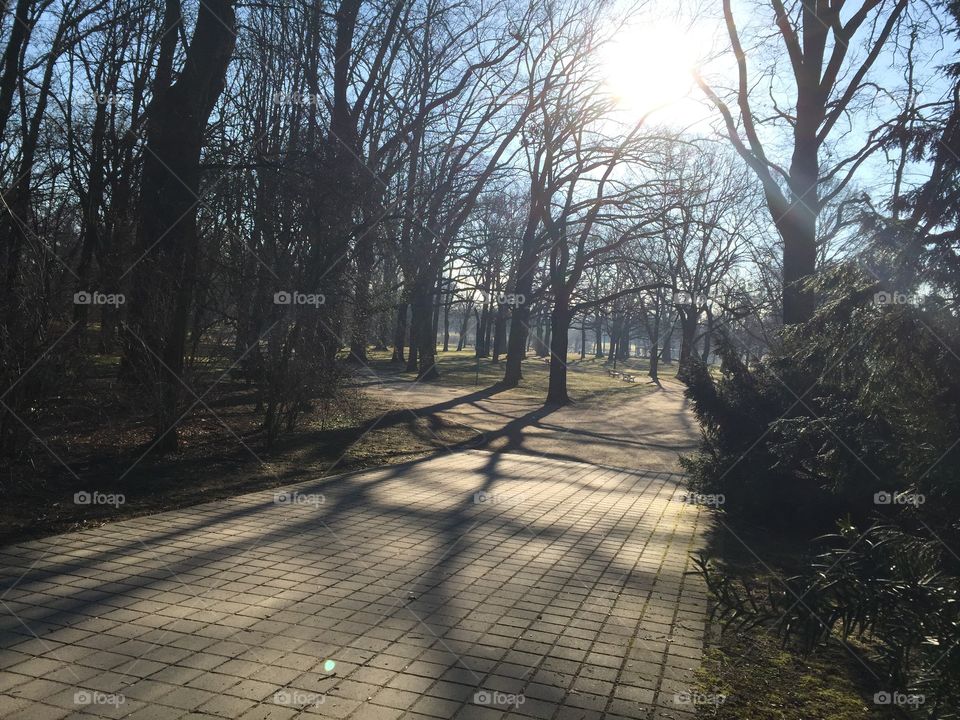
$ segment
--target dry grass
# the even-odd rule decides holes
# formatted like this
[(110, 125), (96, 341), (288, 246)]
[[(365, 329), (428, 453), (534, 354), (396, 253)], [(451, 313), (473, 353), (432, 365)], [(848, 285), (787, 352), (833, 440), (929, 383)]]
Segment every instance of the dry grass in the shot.
[[(568, 391), (574, 402), (584, 402), (622, 392), (634, 392), (649, 385), (648, 361), (639, 357), (615, 363), (616, 371), (633, 375), (635, 382), (631, 383), (609, 376), (615, 365), (606, 363), (606, 358), (588, 356), (582, 361), (577, 354), (568, 356)], [(472, 350), (437, 352), (437, 362), (440, 378), (430, 383), (446, 387), (477, 389), (491, 386), (502, 380), (505, 366), (504, 362), (494, 364), (488, 359), (476, 359)], [(550, 366), (541, 358), (529, 355), (523, 365), (523, 379), (518, 387), (507, 392), (517, 396), (540, 400), (546, 396)], [(370, 352), (368, 365), (378, 373), (403, 375), (412, 378), (414, 373), (404, 374), (399, 367), (390, 363), (390, 352)], [(660, 366), (660, 377), (669, 379), (676, 378), (676, 364)]]

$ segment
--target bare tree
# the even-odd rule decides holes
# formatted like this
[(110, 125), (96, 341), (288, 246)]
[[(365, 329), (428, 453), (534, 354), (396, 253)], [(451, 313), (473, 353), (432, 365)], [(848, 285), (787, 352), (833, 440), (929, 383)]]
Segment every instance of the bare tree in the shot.
[[(783, 240), (783, 322), (798, 323), (812, 316), (815, 305), (814, 293), (804, 283), (816, 270), (818, 217), (825, 204), (842, 192), (868, 157), (882, 145), (884, 124), (880, 124), (856, 147), (844, 153), (830, 143), (835, 136), (848, 136), (849, 113), (859, 108), (881, 93), (868, 76), (906, 16), (909, 0), (861, 0), (856, 6), (843, 0), (800, 0), (786, 4), (781, 0), (769, 0), (769, 11), (783, 47), (771, 64), (779, 67), (784, 57), (793, 82), (793, 94), (786, 109), (776, 99), (769, 110), (761, 98), (765, 91), (751, 74), (748, 62), (762, 52), (748, 45), (736, 23), (731, 0), (722, 0), (723, 16), (737, 69), (737, 86), (727, 91), (700, 76), (697, 82), (721, 114), (729, 140), (762, 182), (768, 211)], [(770, 134), (775, 129), (792, 134), (790, 161), (786, 166), (772, 158)], [(772, 67), (766, 74), (771, 84), (779, 75)], [(829, 165), (821, 164), (831, 148)], [(782, 97), (782, 87), (770, 98)]]
[(187, 322), (196, 280), (197, 251), (196, 208), (200, 184), (200, 159), (208, 118), (224, 88), (226, 73), (236, 40), (233, 0), (209, 0), (200, 5), (193, 34), (179, 77), (172, 83), (176, 30), (183, 21), (179, 0), (167, 0), (161, 51), (154, 79), (153, 100), (148, 111), (148, 134), (141, 186), (138, 237), (138, 247), (146, 255), (137, 267), (131, 327), (128, 336), (128, 359), (148, 382), (156, 382), (160, 388), (156, 430), (158, 451), (168, 451), (177, 449), (177, 416), (183, 371)]

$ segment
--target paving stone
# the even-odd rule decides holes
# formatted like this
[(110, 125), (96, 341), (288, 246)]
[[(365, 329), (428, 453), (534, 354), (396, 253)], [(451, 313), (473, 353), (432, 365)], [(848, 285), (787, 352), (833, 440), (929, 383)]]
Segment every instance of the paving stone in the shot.
[[(464, 451), (417, 462), (302, 483), (288, 489), (302, 494), (324, 493), (324, 505), (276, 503), (270, 490), (0, 549), (0, 585), (6, 593), (0, 626), (0, 715), (5, 718), (118, 717), (172, 720), (189, 717), (290, 720), (296, 716), (388, 720), (449, 718), (685, 718), (691, 714), (667, 701), (690, 686), (702, 655), (706, 590), (691, 570), (690, 553), (703, 545), (708, 519), (701, 509), (680, 501), (683, 477), (668, 472), (628, 471), (527, 456)], [(124, 695), (126, 707), (70, 706), (76, 688)], [(493, 707), (475, 702), (479, 691), (525, 694), (515, 707)], [(321, 699), (300, 707), (275, 701), (281, 692), (313, 694)], [(495, 500), (473, 502), (481, 489)]]

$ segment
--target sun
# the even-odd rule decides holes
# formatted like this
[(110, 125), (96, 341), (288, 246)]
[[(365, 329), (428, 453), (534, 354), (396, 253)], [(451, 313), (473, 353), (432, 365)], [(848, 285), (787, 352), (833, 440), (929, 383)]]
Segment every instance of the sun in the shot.
[(603, 49), (601, 57), (601, 71), (606, 89), (616, 101), (618, 108), (632, 115), (638, 115), (650, 112), (660, 121), (681, 122), (694, 119), (700, 105), (692, 99), (695, 87), (694, 72), (703, 59), (707, 46), (702, 33), (695, 29), (661, 22), (625, 28)]

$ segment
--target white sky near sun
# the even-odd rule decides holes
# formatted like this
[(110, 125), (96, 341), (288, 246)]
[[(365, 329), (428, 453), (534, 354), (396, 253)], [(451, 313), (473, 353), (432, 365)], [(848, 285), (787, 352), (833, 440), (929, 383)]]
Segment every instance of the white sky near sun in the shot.
[[(692, 135), (716, 136), (715, 130), (722, 129), (717, 110), (711, 107), (693, 79), (694, 70), (700, 69), (711, 84), (729, 87), (735, 86), (736, 68), (720, 13), (720, 0), (691, 0), (690, 4), (671, 0), (657, 0), (635, 15), (600, 52), (600, 69), (606, 88), (617, 101), (620, 117), (627, 124), (650, 112), (649, 123), (687, 130)], [(948, 86), (936, 69), (957, 55), (957, 41), (949, 35), (933, 31), (918, 42), (918, 75), (928, 80), (922, 101), (936, 100)], [(844, 136), (841, 144), (857, 149), (868, 131), (899, 111), (890, 97), (881, 93), (871, 105), (851, 114), (849, 125), (839, 124), (833, 136)], [(769, 48), (758, 56), (748, 52), (749, 79), (755, 84), (754, 109), (759, 116), (771, 116), (767, 80), (771, 67), (777, 68), (775, 57), (783, 53), (782, 44), (775, 36)], [(772, 30), (772, 11), (768, 3), (751, 0), (733, 0), (734, 15), (746, 45), (753, 31)], [(860, 187), (881, 189), (889, 184), (892, 173), (886, 159), (879, 153), (862, 167), (856, 182)], [(902, 68), (892, 54), (885, 53), (877, 62), (870, 75), (880, 86), (892, 89), (903, 85)], [(778, 129), (760, 128), (769, 155), (783, 164), (789, 164), (789, 129), (778, 122)], [(792, 78), (778, 74), (769, 90), (782, 108), (792, 111)], [(916, 179), (922, 179), (925, 169), (915, 164)], [(851, 56), (861, 51), (855, 40), (851, 45)]]
[(642, 18), (622, 28), (608, 45), (600, 50), (605, 89), (616, 99), (618, 107), (624, 115), (638, 117), (649, 112), (651, 121), (683, 127), (705, 123), (712, 115), (695, 85), (694, 72), (715, 51), (718, 44), (717, 28), (705, 22), (696, 23), (674, 17)]

